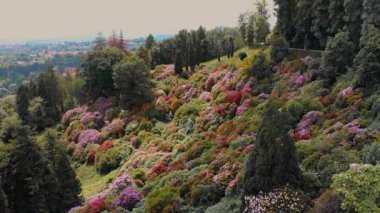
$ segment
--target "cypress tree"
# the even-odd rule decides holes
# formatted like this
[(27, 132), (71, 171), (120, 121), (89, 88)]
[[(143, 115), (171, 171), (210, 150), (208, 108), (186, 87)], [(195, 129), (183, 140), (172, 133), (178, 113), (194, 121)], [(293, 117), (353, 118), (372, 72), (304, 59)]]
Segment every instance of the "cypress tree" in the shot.
[(17, 107), (17, 111), (21, 119), (24, 123), (26, 123), (28, 119), (28, 110), (30, 98), (29, 89), (29, 85), (27, 82), (23, 82), (20, 86), (17, 91), (16, 102)]
[(246, 195), (256, 194), (260, 192), (269, 192), (274, 189), (288, 184), (298, 187), (300, 184), (300, 170), (298, 166), (298, 162), (296, 156), (294, 141), (288, 134), (290, 129), (289, 122), (289, 115), (279, 110), (274, 101), (270, 101), (264, 113), (262, 123), (258, 131), (257, 141), (254, 149), (250, 153), (246, 162), (246, 167), (244, 183), (244, 190)]
[(361, 17), (363, 12), (363, 0), (345, 0), (344, 3), (345, 16), (344, 17), (345, 25), (344, 30), (348, 32), (349, 34), (349, 38), (351, 39), (355, 46), (355, 51), (357, 51), (359, 47), (360, 39), (361, 34), (357, 32), (360, 32), (362, 28), (362, 21)]
[(247, 24), (247, 29), (246, 42), (249, 47), (253, 47), (254, 45), (254, 37), (255, 39), (254, 31), (255, 19), (253, 15), (249, 17), (248, 26)]
[(321, 75), (324, 81), (325, 86), (331, 86), (336, 80), (337, 76), (343, 74), (347, 72), (347, 68), (351, 66), (354, 58), (354, 51), (353, 53), (354, 46), (353, 42), (350, 41), (348, 32), (341, 32), (336, 34), (334, 38), (330, 38), (327, 44), (326, 50), (324, 51), (322, 56)]

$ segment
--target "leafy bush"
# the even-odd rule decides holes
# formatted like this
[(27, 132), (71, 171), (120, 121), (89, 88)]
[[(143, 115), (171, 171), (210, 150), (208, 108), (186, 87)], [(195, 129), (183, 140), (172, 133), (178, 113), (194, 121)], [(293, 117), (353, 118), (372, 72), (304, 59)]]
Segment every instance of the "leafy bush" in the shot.
[(228, 197), (224, 198), (218, 203), (206, 209), (205, 213), (240, 213), (242, 202), (240, 197), (232, 197), (230, 198)]
[(267, 62), (265, 54), (263, 52), (259, 52), (254, 58), (250, 70), (251, 75), (257, 78), (257, 80), (262, 80), (271, 76), (272, 75), (272, 71), (268, 63)]
[(341, 212), (341, 208), (340, 207), (344, 197), (334, 190), (329, 189), (322, 193), (322, 195), (315, 200), (314, 205), (311, 211), (311, 212), (316, 213), (332, 213)]
[(271, 36), (271, 38), (269, 42), (271, 47), (270, 50), (270, 55), (273, 62), (277, 64), (281, 62), (288, 54), (288, 44), (284, 37), (277, 35), (273, 35), (275, 36)]
[(243, 61), (246, 57), (247, 59), (247, 53), (245, 52), (240, 52), (239, 55), (240, 60)]
[(374, 142), (370, 145), (367, 145), (363, 148), (361, 152), (361, 156), (362, 162), (367, 164), (371, 164), (375, 165), (380, 163), (380, 144), (376, 142)]
[(122, 159), (122, 157), (120, 154), (120, 148), (118, 147), (114, 147), (107, 150), (100, 152), (97, 153), (95, 159), (95, 164), (96, 168), (100, 173), (105, 174), (109, 172), (118, 167)]
[(169, 211), (175, 207), (173, 205), (179, 197), (179, 190), (175, 187), (168, 185), (165, 186), (159, 189), (157, 189), (148, 194), (147, 199), (146, 213), (147, 212), (171, 212), (173, 211)]
[(373, 166), (371, 165), (351, 165), (351, 168), (347, 172), (334, 176), (333, 181), (332, 187), (344, 195), (344, 199), (342, 205), (343, 209), (347, 210), (349, 212), (380, 212), (380, 181), (379, 177), (380, 171), (380, 165)]

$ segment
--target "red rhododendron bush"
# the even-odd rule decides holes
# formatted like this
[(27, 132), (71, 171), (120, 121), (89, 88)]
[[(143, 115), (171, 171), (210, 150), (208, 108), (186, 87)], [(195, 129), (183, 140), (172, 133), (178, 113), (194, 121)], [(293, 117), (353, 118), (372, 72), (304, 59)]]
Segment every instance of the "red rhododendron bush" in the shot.
[[(303, 212), (312, 207), (312, 199), (317, 199), (321, 192), (329, 187), (333, 175), (344, 171), (350, 164), (360, 158), (360, 152), (367, 144), (380, 138), (373, 119), (364, 115), (378, 102), (366, 103), (361, 92), (346, 83), (339, 82), (332, 90), (321, 89), (321, 83), (315, 76), (319, 71), (316, 59), (310, 57), (293, 61), (286, 61), (273, 68), (271, 79), (258, 80), (248, 72), (249, 62), (243, 61), (234, 66), (230, 65), (236, 58), (213, 65), (203, 65), (190, 74), (187, 79), (181, 78), (174, 73), (174, 65), (162, 65), (152, 71), (154, 98), (151, 102), (139, 107), (124, 110), (119, 107), (116, 98), (99, 98), (94, 103), (67, 111), (61, 120), (65, 130), (62, 138), (73, 157), (76, 167), (96, 170), (97, 183), (86, 182), (84, 175), (79, 177), (92, 197), (85, 197), (82, 206), (73, 208), (71, 212), (127, 212), (202, 212), (233, 203), (239, 210), (242, 203), (242, 187), (246, 157), (255, 147), (258, 129), (262, 121), (263, 112), (269, 100), (274, 97), (278, 98), (281, 105), (280, 110), (289, 114), (292, 127), (288, 134), (295, 140), (298, 159), (306, 180), (305, 189), (280, 188), (273, 191), (245, 197), (245, 212)], [(337, 166), (332, 165), (335, 159), (342, 159)], [(370, 124), (375, 128), (369, 129)]]

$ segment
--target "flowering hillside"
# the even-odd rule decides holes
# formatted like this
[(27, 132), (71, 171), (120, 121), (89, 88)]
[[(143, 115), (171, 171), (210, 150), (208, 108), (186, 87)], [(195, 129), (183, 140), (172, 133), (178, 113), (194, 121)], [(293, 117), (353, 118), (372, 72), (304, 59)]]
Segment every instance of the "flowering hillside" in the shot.
[[(154, 101), (129, 111), (122, 110), (118, 105), (115, 98), (99, 98), (95, 103), (70, 110), (63, 115), (62, 122), (64, 134), (62, 139), (67, 146), (75, 162), (76, 172), (82, 184), (84, 200), (82, 206), (73, 208), (71, 212), (131, 211), (138, 212), (240, 212), (242, 186), (246, 156), (255, 146), (258, 128), (262, 120), (262, 114), (271, 96), (279, 97), (282, 104), (282, 111), (288, 111), (292, 117), (293, 129), (289, 134), (296, 142), (298, 160), (305, 180), (305, 189), (301, 191), (285, 188), (269, 194), (261, 194), (254, 197), (246, 197), (247, 203), (246, 212), (261, 212), (276, 211), (276, 205), (288, 205), (289, 211), (301, 212), (311, 207), (318, 210), (325, 208), (339, 194), (335, 192), (326, 195), (320, 192), (330, 187), (333, 175), (346, 171), (352, 163), (360, 163), (360, 152), (367, 143), (374, 141), (380, 142), (380, 135), (378, 131), (378, 116), (372, 115), (379, 103), (379, 95), (366, 100), (361, 93), (352, 89), (350, 81), (340, 80), (331, 91), (324, 89), (315, 77), (319, 72), (319, 59), (308, 56), (287, 61), (272, 68), (273, 76), (260, 81), (250, 74), (249, 67), (259, 51), (267, 51), (263, 50), (245, 50), (249, 56), (242, 61), (236, 56), (230, 59), (222, 58), (222, 62), (213, 61), (202, 64), (186, 79), (180, 78), (175, 74), (173, 65), (162, 65), (151, 71), (154, 87)], [(268, 199), (276, 204), (269, 206), (265, 203)], [(293, 198), (287, 200), (288, 195)]]

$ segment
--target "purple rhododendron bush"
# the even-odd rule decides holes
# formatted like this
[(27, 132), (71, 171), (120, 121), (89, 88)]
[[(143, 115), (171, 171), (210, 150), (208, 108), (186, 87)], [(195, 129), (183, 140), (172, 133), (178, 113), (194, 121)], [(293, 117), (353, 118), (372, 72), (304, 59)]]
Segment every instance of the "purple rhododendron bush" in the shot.
[[(273, 69), (272, 77), (268, 82), (259, 81), (248, 72), (249, 63), (232, 59), (213, 65), (206, 64), (198, 69), (186, 79), (181, 78), (175, 74), (173, 65), (167, 65), (151, 72), (154, 84), (154, 100), (139, 107), (133, 107), (129, 110), (122, 110), (118, 105), (115, 98), (100, 98), (92, 104), (69, 110), (63, 115), (62, 124), (65, 128), (64, 140), (78, 169), (80, 180), (90, 188), (92, 183), (86, 182), (86, 175), (81, 173), (82, 167), (92, 168), (99, 176), (101, 186), (94, 185), (91, 193), (85, 192), (86, 196), (81, 206), (73, 208), (70, 212), (99, 212), (104, 211), (119, 212), (167, 212), (200, 211), (213, 212), (220, 208), (235, 206), (234, 211), (239, 212), (243, 203), (245, 212), (303, 212), (315, 208), (322, 208), (320, 203), (314, 208), (314, 200), (320, 200), (321, 191), (329, 189), (333, 175), (346, 171), (352, 163), (360, 162), (361, 151), (370, 141), (379, 140), (379, 134), (374, 128), (369, 129), (371, 119), (363, 116), (369, 108), (360, 91), (353, 90), (346, 82), (340, 82), (330, 91), (324, 91), (321, 86), (321, 82), (312, 78), (319, 68), (310, 65), (314, 59), (310, 57), (305, 59), (284, 62)], [(241, 198), (244, 177), (245, 159), (255, 147), (258, 129), (262, 121), (262, 114), (270, 98), (275, 95), (279, 96), (282, 106), (281, 110), (289, 113), (292, 119), (292, 129), (288, 134), (295, 142), (298, 161), (302, 170), (303, 185), (300, 189), (289, 186)], [(250, 51), (250, 59), (256, 54)], [(330, 205), (340, 206), (339, 202)], [(231, 63), (237, 63), (234, 68)]]

